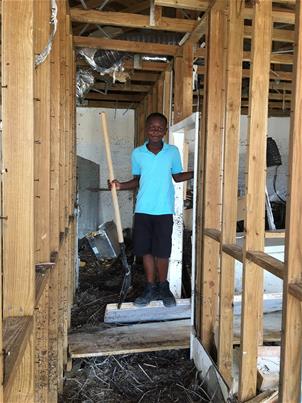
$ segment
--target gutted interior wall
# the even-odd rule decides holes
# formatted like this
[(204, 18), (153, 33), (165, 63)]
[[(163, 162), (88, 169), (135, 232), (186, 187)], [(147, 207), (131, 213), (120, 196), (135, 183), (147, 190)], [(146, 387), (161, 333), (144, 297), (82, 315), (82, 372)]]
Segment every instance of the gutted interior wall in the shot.
[[(100, 165), (100, 170), (99, 176), (100, 180), (99, 184), (100, 188), (107, 188), (108, 171), (106, 158), (101, 129), (99, 114), (104, 111), (107, 115), (113, 164), (116, 178), (121, 181), (125, 181), (131, 179), (131, 152), (134, 146), (134, 110), (121, 110), (94, 108), (85, 108), (79, 107), (77, 110), (77, 155)], [(121, 216), (123, 228), (128, 228), (132, 227), (133, 206), (133, 191), (124, 191), (119, 193), (119, 201), (121, 209)], [(110, 192), (105, 190), (99, 192), (99, 207), (97, 223), (98, 225), (104, 222), (114, 219), (114, 213), (112, 209), (112, 201)], [(90, 186), (87, 177), (87, 187)]]

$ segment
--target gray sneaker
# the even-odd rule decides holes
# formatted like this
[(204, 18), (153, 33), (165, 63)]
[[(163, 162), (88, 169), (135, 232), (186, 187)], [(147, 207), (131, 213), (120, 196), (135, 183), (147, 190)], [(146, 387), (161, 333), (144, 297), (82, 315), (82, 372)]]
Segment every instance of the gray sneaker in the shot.
[(162, 300), (165, 307), (172, 307), (176, 305), (176, 301), (174, 296), (170, 290), (168, 281), (164, 281), (166, 282), (159, 283), (158, 286), (159, 299)]
[(134, 304), (134, 305), (139, 306), (145, 306), (149, 304), (152, 300), (157, 300), (158, 298), (158, 289), (156, 284), (148, 283), (147, 283), (144, 290), (143, 294), (135, 299)]

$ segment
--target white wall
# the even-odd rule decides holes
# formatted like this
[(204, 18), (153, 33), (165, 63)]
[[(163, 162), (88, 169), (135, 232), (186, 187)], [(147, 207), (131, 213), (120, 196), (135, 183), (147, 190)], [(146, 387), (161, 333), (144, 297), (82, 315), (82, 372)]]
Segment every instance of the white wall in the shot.
[[(77, 108), (77, 154), (82, 157), (100, 164), (100, 187), (107, 187), (108, 171), (99, 115), (100, 112), (106, 112), (111, 145), (112, 157), (115, 175), (118, 180), (123, 181), (131, 179), (131, 152), (134, 146), (134, 110), (119, 110), (95, 108)], [(123, 228), (132, 227), (133, 203), (133, 192), (127, 191), (123, 191), (118, 193)], [(112, 209), (112, 201), (110, 192), (106, 191), (100, 192), (99, 215), (98, 224), (109, 221), (114, 218), (114, 213)]]
[[(272, 137), (276, 142), (280, 152), (282, 161), (282, 165), (278, 169), (276, 188), (280, 196), (284, 199), (286, 198), (287, 190), (288, 160), (288, 150), (289, 136), (290, 118), (286, 117), (270, 117), (268, 120), (268, 137)], [(239, 188), (240, 194), (244, 194), (244, 178), (247, 141), (248, 120), (247, 116), (241, 116), (241, 132), (240, 145), (239, 176)], [(267, 182), (268, 192), (271, 200), (277, 201), (278, 199), (274, 193), (272, 183), (273, 185), (273, 179), (275, 172), (275, 167), (269, 167), (267, 170)]]

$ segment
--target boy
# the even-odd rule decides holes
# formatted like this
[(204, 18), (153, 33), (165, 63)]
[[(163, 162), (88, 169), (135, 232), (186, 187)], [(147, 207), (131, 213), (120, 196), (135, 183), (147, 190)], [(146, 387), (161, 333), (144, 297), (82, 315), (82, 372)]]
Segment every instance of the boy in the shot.
[[(117, 190), (127, 190), (139, 188), (136, 202), (134, 224), (134, 254), (143, 257), (143, 263), (147, 281), (143, 294), (133, 302), (138, 306), (145, 306), (153, 300), (161, 299), (166, 307), (170, 307), (176, 304), (175, 299), (169, 288), (167, 277), (170, 253), (171, 253), (174, 206), (174, 189), (172, 178), (177, 182), (193, 179), (193, 172), (182, 172), (182, 166), (179, 152), (176, 146), (164, 143), (162, 140), (166, 133), (167, 127), (167, 118), (160, 113), (152, 113), (147, 117), (145, 131), (147, 142), (143, 145), (134, 149), (132, 153), (132, 169), (133, 179), (126, 182), (120, 182), (115, 180), (108, 184), (110, 189), (113, 183)], [(156, 272), (158, 276), (159, 284), (155, 283)]]

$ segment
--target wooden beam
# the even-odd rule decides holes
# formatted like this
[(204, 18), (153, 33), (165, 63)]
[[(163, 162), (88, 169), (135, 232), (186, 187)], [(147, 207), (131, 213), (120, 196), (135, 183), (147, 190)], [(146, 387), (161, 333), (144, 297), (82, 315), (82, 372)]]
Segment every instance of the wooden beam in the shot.
[[(48, 261), (50, 257), (50, 157), (50, 56), (43, 63), (36, 67), (34, 81), (34, 123), (35, 127), (34, 172), (34, 191), (35, 197), (34, 201), (35, 219), (35, 263)], [(34, 16), (35, 20), (34, 29), (34, 51), (35, 55), (40, 54), (44, 48), (48, 40), (50, 33), (50, 26), (49, 22), (50, 16), (50, 9), (48, 3), (41, 1), (35, 1)]]
[(116, 101), (116, 102), (123, 101), (135, 102), (139, 102), (143, 99), (143, 95), (131, 94), (102, 94), (94, 92), (89, 92), (85, 97), (85, 99), (93, 100)]
[(290, 129), (289, 160), (289, 194), (287, 202), (286, 223), (285, 254), (285, 269), (283, 287), (283, 309), (282, 326), (283, 334), (281, 347), (280, 380), (280, 401), (289, 402), (301, 401), (301, 366), (302, 346), (301, 342), (302, 336), (302, 312), (301, 301), (299, 300), (289, 292), (289, 287), (291, 283), (301, 283), (302, 275), (302, 264), (301, 259), (302, 253), (300, 239), (302, 220), (302, 215), (301, 211), (302, 205), (301, 185), (302, 171), (302, 144), (301, 140), (302, 122), (301, 110), (302, 98), (302, 13), (301, 2), (297, 0), (296, 9), (296, 22), (295, 26), (296, 32), (293, 81), (293, 96), (291, 104), (292, 110)]
[[(281, 42), (292, 43), (294, 42), (294, 31), (289, 30), (285, 29), (278, 29), (274, 28), (272, 32), (272, 40), (275, 41)], [(250, 26), (246, 26), (245, 24), (244, 29), (244, 37), (247, 38), (251, 38), (252, 36), (252, 27)]]
[(98, 100), (99, 101), (93, 100), (88, 100), (87, 104), (86, 104), (81, 107), (105, 108), (118, 109), (135, 109), (137, 105), (137, 103), (133, 102), (115, 101), (117, 102)]
[(83, 37), (75, 36), (74, 39), (74, 46), (79, 47), (84, 47), (101, 49), (114, 50), (124, 52), (140, 53), (144, 54), (167, 55), (172, 56), (176, 55), (177, 51), (179, 47), (174, 45), (169, 45), (152, 43), (148, 43), (132, 41), (119, 40), (103, 38), (89, 37)]
[(174, 58), (174, 78), (173, 82), (174, 86), (174, 92), (173, 90), (174, 95), (173, 106), (174, 114), (174, 118), (173, 122), (174, 124), (182, 120), (182, 111), (183, 87), (182, 83), (183, 71), (182, 72), (183, 66), (183, 62), (182, 57), (179, 56)]
[(3, 317), (33, 315), (35, 297), (34, 293), (35, 281), (34, 256), (34, 133), (34, 94), (33, 90), (34, 66), (34, 55), (32, 30), (33, 24), (33, 1), (21, 2), (16, 8), (16, 3), (9, 0), (3, 0), (2, 5), (2, 88), (3, 150), (3, 166), (5, 170), (3, 177), (3, 216), (7, 217), (3, 224), (3, 273), (4, 277), (3, 294)]
[(209, 4), (209, 0), (154, 0), (154, 4), (160, 6), (177, 8), (182, 9), (194, 10), (199, 11), (203, 11), (207, 9)]
[[(276, 22), (281, 23), (294, 24), (295, 22), (295, 15), (294, 11), (291, 11), (283, 9), (282, 10), (278, 9), (273, 9), (272, 14), (272, 22), (274, 23)], [(244, 10), (244, 18), (247, 19), (253, 19), (253, 8), (247, 6)]]
[(188, 42), (194, 44), (196, 44), (202, 36), (206, 33), (208, 21), (208, 13), (205, 13), (201, 19), (198, 23), (198, 24), (195, 28), (191, 33), (187, 41)]
[(181, 349), (189, 347), (190, 324), (190, 320), (174, 320), (176, 321), (142, 324), (138, 324), (127, 326), (114, 327), (100, 331), (98, 329), (94, 329), (88, 333), (79, 332), (70, 334), (69, 339), (69, 350), (72, 358), (93, 357), (142, 352), (153, 351), (158, 351), (170, 349)]
[[(252, 72), (250, 84), (250, 93), (249, 112), (250, 116), (248, 132), (248, 150), (246, 184), (246, 216), (245, 223), (246, 233), (244, 245), (244, 251), (251, 250), (264, 251), (264, 243), (265, 221), (264, 223), (265, 209), (266, 155), (266, 145), (268, 100), (272, 23), (272, 5), (270, 1), (260, 0), (254, 6), (252, 45)], [(256, 393), (257, 371), (257, 349), (262, 337), (262, 318), (263, 272), (254, 262), (247, 260), (244, 252), (243, 271), (243, 299), (241, 329), (240, 367), (239, 388), (239, 399), (244, 401), (254, 397)], [(252, 299), (253, 304), (249, 303)]]
[(159, 24), (153, 25), (150, 24), (149, 16), (138, 14), (134, 14), (118, 12), (114, 12), (91, 10), (84, 10), (73, 8), (70, 10), (72, 23), (73, 22), (114, 26), (136, 28), (168, 31), (177, 32), (191, 32), (197, 24), (195, 20), (170, 18), (168, 17), (161, 17)]
[(158, 73), (144, 72), (140, 72), (136, 71), (132, 73), (130, 73), (130, 77), (131, 81), (150, 82), (155, 82), (159, 78), (159, 74)]
[(284, 263), (278, 259), (275, 258), (262, 251), (247, 251), (246, 254), (246, 258), (251, 261), (255, 263), (262, 268), (268, 271), (276, 276), (281, 279), (283, 279), (284, 275)]
[(192, 114), (193, 90), (192, 80), (193, 70), (193, 49), (191, 43), (186, 43), (183, 47), (183, 54), (181, 57), (179, 56), (174, 59), (174, 124), (182, 120)]
[[(226, 78), (226, 102), (224, 155), (222, 209), (222, 223), (221, 240), (222, 244), (236, 244), (237, 204), (238, 180), (239, 152), (240, 128), (241, 102), (242, 70), (243, 19), (242, 10), (238, 12), (236, 2), (229, 1), (228, 28), (227, 55)], [(234, 259), (226, 253), (222, 253), (220, 264), (220, 305), (219, 328), (218, 357), (218, 366), (224, 378), (230, 386), (232, 382), (233, 348), (233, 307), (234, 285), (235, 272), (234, 271)]]
[[(22, 360), (33, 330), (33, 316), (25, 316), (23, 317), (16, 317), (6, 318), (3, 323), (3, 336), (5, 357), (4, 358), (4, 365), (5, 371), (3, 383), (4, 385), (4, 391), (5, 401), (11, 401), (8, 396), (12, 396), (16, 393), (13, 389), (13, 385), (17, 376), (18, 368)], [(29, 364), (33, 371), (33, 362)], [(27, 378), (24, 382), (28, 382)]]
[(206, 236), (218, 242), (221, 242), (221, 231), (213, 228), (205, 228), (203, 232), (205, 236)]
[(239, 246), (235, 244), (223, 244), (222, 247), (222, 251), (235, 259), (241, 262), (243, 261), (243, 254), (242, 247)]
[(136, 71), (138, 70), (151, 71), (165, 71), (170, 68), (170, 63), (158, 62), (154, 62), (142, 60), (139, 67), (135, 67), (134, 64), (133, 60), (125, 60), (123, 63), (123, 67), (126, 69), (132, 69)]
[(34, 373), (35, 389), (35, 402), (48, 402), (49, 369), (48, 356), (48, 306), (49, 282), (49, 276), (46, 276), (44, 282), (45, 286), (35, 310), (35, 369)]
[(183, 68), (182, 67), (183, 74), (182, 83), (183, 87), (182, 112), (182, 120), (188, 117), (192, 114), (193, 110), (193, 104), (192, 106), (193, 100), (193, 48), (191, 43), (185, 43), (183, 47), (183, 54), (182, 58)]
[[(219, 9), (212, 9), (209, 15), (209, 19), (207, 55), (207, 70), (205, 92), (206, 111), (205, 128), (205, 165), (204, 170), (203, 211), (202, 216), (203, 224), (203, 228), (212, 228), (217, 230), (221, 230), (221, 212), (222, 180), (221, 176), (222, 164), (222, 151), (224, 128), (224, 101), (225, 85), (224, 74), (225, 68), (224, 64), (225, 60), (224, 48), (225, 28), (225, 13)], [(207, 237), (203, 237), (201, 264), (203, 271), (201, 277), (202, 284), (201, 295), (202, 302), (200, 323), (201, 325), (201, 342), (208, 352), (214, 342), (214, 330), (216, 319), (219, 284), (219, 278), (217, 268), (219, 264), (219, 253), (220, 245)]]
[(164, 90), (163, 109), (163, 113), (166, 117), (168, 121), (168, 127), (170, 126), (171, 118), (171, 107), (172, 103), (171, 98), (172, 94), (171, 93), (172, 81), (171, 83), (172, 77), (172, 72), (170, 71), (165, 71), (164, 74)]
[(136, 84), (127, 83), (123, 84), (117, 83), (114, 84), (108, 88), (106, 84), (101, 82), (94, 84), (93, 88), (101, 90), (104, 90), (108, 89), (108, 91), (113, 92), (117, 91), (122, 92), (137, 92), (142, 93), (149, 92), (151, 88), (151, 86), (150, 85)]
[(301, 302), (302, 302), (302, 284), (296, 284), (292, 283), (290, 284), (289, 285), (288, 290), (291, 295), (295, 297)]
[(164, 98), (163, 100), (164, 95), (163, 90), (164, 92), (164, 81), (162, 77), (157, 81), (157, 110), (158, 112), (163, 113), (163, 104)]
[[(288, 54), (282, 54), (272, 53), (271, 55), (270, 62), (276, 64), (282, 64), (289, 65), (293, 64), (293, 56)], [(243, 61), (250, 61), (251, 59), (251, 53), (249, 52), (243, 52)]]

